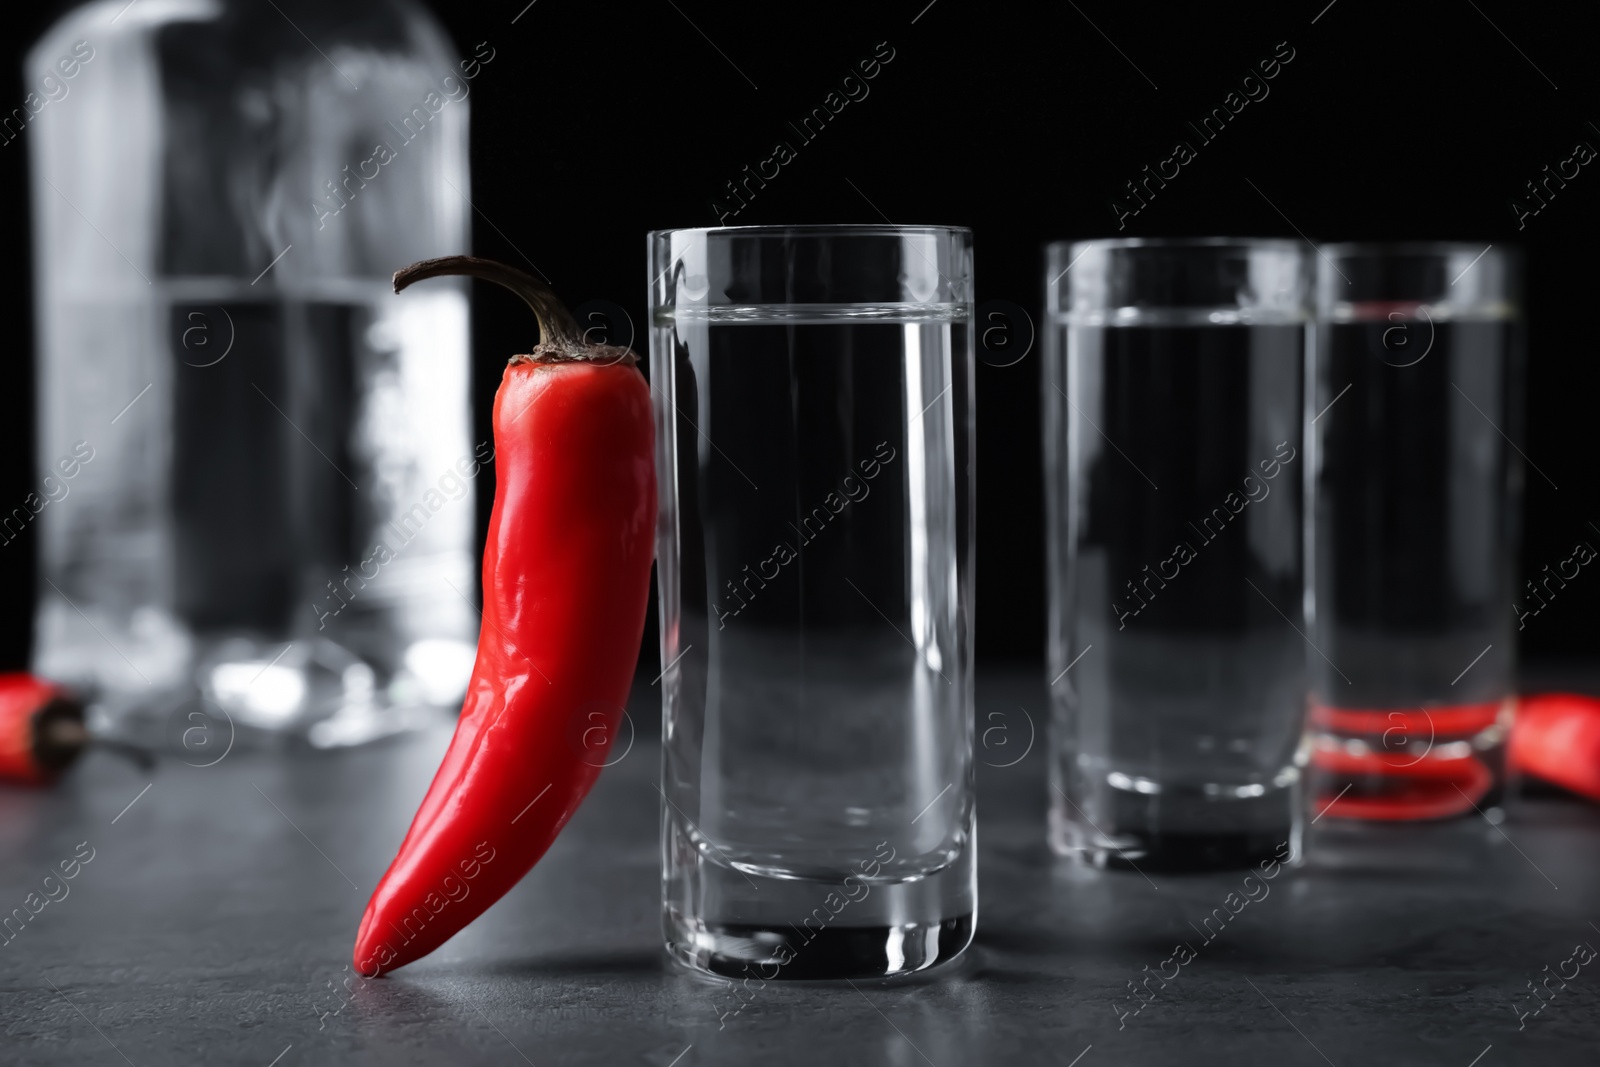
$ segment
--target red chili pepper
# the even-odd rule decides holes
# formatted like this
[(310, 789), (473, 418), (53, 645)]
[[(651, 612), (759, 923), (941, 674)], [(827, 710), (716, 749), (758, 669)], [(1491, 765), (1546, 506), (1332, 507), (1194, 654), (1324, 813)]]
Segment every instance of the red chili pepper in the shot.
[[(1314, 767), (1331, 777), (1360, 780), (1363, 791), (1319, 797), (1315, 809), (1332, 817), (1387, 821), (1429, 820), (1450, 817), (1468, 812), (1493, 786), (1493, 771), (1474, 755), (1455, 758), (1424, 757), (1413, 765), (1334, 751), (1314, 754)], [(1325, 785), (1323, 793), (1333, 792)]]
[(421, 279), (452, 274), (476, 276), (514, 290), (534, 309), (543, 338), (532, 354), (511, 357), (496, 396), (493, 413), (497, 482), (483, 564), (483, 612), (476, 662), (455, 736), (396, 857), (378, 885), (362, 919), (352, 957), (357, 972), (370, 976), (397, 968), (434, 950), (512, 888), (543, 855), (593, 785), (622, 715), (643, 634), (652, 559), (656, 506), (650, 390), (630, 351), (581, 342), (576, 324), (544, 284), (511, 267), (463, 256), (426, 261), (395, 273), (396, 292)]
[(46, 785), (53, 781), (73, 763), (88, 742), (81, 703), (59, 686), (26, 672), (0, 673), (0, 779), (31, 785)]
[(1510, 745), (1510, 760), (1513, 768), (1600, 801), (1600, 701), (1593, 697), (1566, 693), (1556, 693), (1523, 698)]
[[(1406, 711), (1392, 710), (1345, 709), (1313, 704), (1310, 716), (1311, 726), (1348, 735), (1370, 734), (1385, 737), (1396, 734), (1433, 740), (1453, 735), (1470, 736), (1495, 724), (1503, 709), (1502, 703), (1497, 701), (1473, 705), (1431, 707)], [(1401, 762), (1406, 762), (1408, 757), (1401, 757)]]
[(1312, 803), (1322, 817), (1393, 821), (1441, 819), (1466, 813), (1491, 790), (1495, 775), (1473, 747), (1455, 744), (1473, 740), (1498, 725), (1509, 725), (1508, 709), (1501, 701), (1480, 704), (1400, 710), (1345, 709), (1313, 704), (1308, 720), (1315, 740), (1311, 759), (1320, 791)]

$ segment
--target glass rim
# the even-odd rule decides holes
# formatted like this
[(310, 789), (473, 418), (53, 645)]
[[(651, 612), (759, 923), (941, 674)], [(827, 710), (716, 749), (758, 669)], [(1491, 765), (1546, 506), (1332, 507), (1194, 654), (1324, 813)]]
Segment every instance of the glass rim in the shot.
[(1299, 251), (1300, 240), (1278, 237), (1247, 237), (1205, 236), (1168, 238), (1156, 237), (1098, 238), (1074, 240), (1058, 240), (1045, 243), (1047, 251), (1065, 250), (1074, 252), (1094, 248), (1113, 250), (1143, 248), (1162, 250), (1176, 250), (1198, 248), (1257, 248), (1284, 251)]
[(1520, 257), (1520, 246), (1486, 241), (1481, 243), (1451, 240), (1408, 240), (1380, 241), (1344, 241), (1316, 244), (1318, 253), (1336, 257), (1359, 256), (1408, 256), (1466, 254), (1474, 255), (1496, 251), (1509, 256)]
[(840, 223), (836, 224), (759, 224), (736, 226), (687, 227), (650, 230), (647, 235), (652, 240), (674, 235), (692, 234), (704, 237), (725, 235), (734, 236), (774, 236), (789, 234), (815, 237), (876, 236), (893, 236), (911, 234), (945, 235), (970, 237), (973, 231), (969, 227), (932, 224), (909, 224), (873, 223), (853, 224)]

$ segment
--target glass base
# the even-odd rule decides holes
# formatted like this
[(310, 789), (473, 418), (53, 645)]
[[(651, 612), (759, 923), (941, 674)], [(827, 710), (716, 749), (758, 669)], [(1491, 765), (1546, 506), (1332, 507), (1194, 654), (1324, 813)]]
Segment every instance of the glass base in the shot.
[[(757, 977), (763, 980), (865, 979), (918, 972), (953, 959), (972, 943), (975, 917), (970, 913), (931, 924), (910, 923), (898, 926), (852, 927), (816, 931), (809, 940), (790, 927), (778, 929), (741, 925), (728, 925), (668, 936), (667, 951), (677, 962), (696, 970), (734, 979)], [(753, 946), (764, 959), (760, 964), (751, 960)]]
[(1286, 824), (1279, 830), (1244, 833), (1128, 835), (1116, 846), (1103, 842), (1084, 842), (1075, 844), (1070, 840), (1062, 841), (1052, 834), (1052, 846), (1056, 852), (1097, 868), (1105, 869), (1176, 873), (1250, 868), (1269, 860), (1285, 861), (1292, 841), (1292, 828)]
[(1073, 789), (1076, 799), (1058, 789), (1049, 812), (1049, 842), (1054, 852), (1096, 868), (1176, 873), (1251, 868), (1271, 859), (1281, 863), (1301, 855), (1303, 793), (1297, 768), (1291, 767), (1276, 775), (1284, 784), (1270, 790), (1250, 782), (1199, 786), (1175, 782), (1160, 783), (1158, 793), (1104, 787), (1115, 775)]
[[(664, 885), (663, 932), (666, 950), (675, 961), (697, 971), (741, 980), (877, 978), (915, 973), (956, 958), (972, 942), (976, 912), (975, 829), (969, 817), (956, 850), (947, 862), (924, 870), (888, 872), (888, 867), (863, 860), (827, 871), (767, 873), (733, 861), (714, 847), (696, 848), (699, 838), (667, 819), (668, 876)], [(865, 856), (884, 856), (886, 841)]]

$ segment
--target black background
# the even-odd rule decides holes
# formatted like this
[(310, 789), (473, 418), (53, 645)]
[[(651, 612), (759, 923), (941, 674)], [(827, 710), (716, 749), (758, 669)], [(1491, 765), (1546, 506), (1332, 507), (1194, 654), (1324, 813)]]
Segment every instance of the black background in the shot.
[[(1527, 259), (1528, 407), (1522, 450), (1551, 480), (1528, 472), (1523, 575), (1566, 558), (1580, 537), (1600, 543), (1593, 463), (1597, 372), (1592, 344), (1595, 254), (1583, 252), (1600, 208), (1600, 165), (1590, 164), (1519, 231), (1511, 200), (1582, 140), (1600, 149), (1590, 22), (1578, 5), (1525, 6), (1497, 0), (1397, 4), (1347, 0), (1263, 4), (980, 4), (964, 0), (756, 5), (708, 0), (433, 2), (464, 55), (486, 41), (496, 56), (471, 85), (475, 252), (542, 269), (569, 305), (608, 299), (644, 325), (646, 230), (718, 223), (712, 203), (727, 182), (768, 156), (790, 120), (818, 106), (840, 77), (884, 42), (895, 51), (862, 100), (852, 103), (728, 224), (806, 222), (954, 223), (975, 229), (978, 301), (1012, 300), (1039, 321), (1043, 241), (1119, 234), (1111, 198), (1183, 138), (1200, 152), (1120, 233), (1129, 236), (1229, 234), (1345, 239), (1445, 238), (1524, 247)], [(1039, 449), (1039, 351), (1013, 366), (978, 366), (978, 651), (983, 660), (1038, 658), (1043, 646), (1042, 507)], [(7, 511), (33, 490), (32, 325), (25, 135), (0, 149), (0, 222), (8, 361), (0, 435), (0, 507)], [(479, 289), (473, 311), (478, 437), (488, 435), (488, 408), (504, 356), (531, 344), (532, 323), (511, 297)], [(1595, 646), (1598, 578), (1581, 577), (1520, 634), (1526, 659), (1572, 658)], [(26, 663), (33, 583), (33, 528), (0, 550), (0, 667)], [(1201, 147), (1185, 124), (1214, 107), (1283, 41), (1295, 56), (1213, 143)], [(0, 64), (6, 111), (23, 101), (22, 54), (70, 2), (9, 9)], [(653, 618), (640, 669), (656, 660)]]

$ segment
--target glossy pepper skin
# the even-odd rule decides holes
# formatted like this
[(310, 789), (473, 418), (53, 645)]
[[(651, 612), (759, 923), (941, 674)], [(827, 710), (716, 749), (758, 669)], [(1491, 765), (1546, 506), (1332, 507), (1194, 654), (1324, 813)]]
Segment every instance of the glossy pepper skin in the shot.
[(546, 340), (530, 356), (514, 357), (506, 369), (493, 406), (497, 483), (483, 563), (483, 614), (476, 662), (455, 736), (396, 857), (377, 887), (362, 919), (352, 958), (357, 971), (370, 977), (414, 961), (435, 949), (511, 889), (544, 854), (595, 782), (628, 697), (645, 621), (657, 513), (649, 387), (628, 352), (589, 348), (558, 332), (553, 345), (547, 307), (541, 321)]
[(1568, 693), (1552, 693), (1523, 698), (1510, 745), (1510, 760), (1514, 768), (1595, 800), (1600, 800), (1600, 698)]

